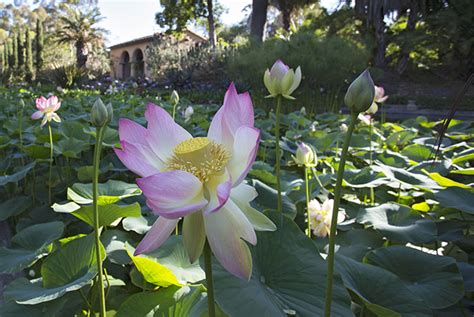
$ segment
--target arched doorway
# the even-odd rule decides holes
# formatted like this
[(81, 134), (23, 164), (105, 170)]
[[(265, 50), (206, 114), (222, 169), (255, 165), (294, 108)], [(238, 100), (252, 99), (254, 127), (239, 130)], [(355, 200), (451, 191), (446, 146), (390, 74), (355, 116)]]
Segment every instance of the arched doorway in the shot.
[(126, 79), (130, 77), (131, 76), (131, 72), (130, 57), (128, 52), (126, 51), (125, 51), (121, 53), (120, 64), (122, 72), (121, 73), (121, 79)]
[(143, 53), (141, 49), (137, 49), (133, 52), (132, 57), (132, 66), (133, 64), (132, 74), (134, 78), (143, 77), (144, 75), (144, 57)]

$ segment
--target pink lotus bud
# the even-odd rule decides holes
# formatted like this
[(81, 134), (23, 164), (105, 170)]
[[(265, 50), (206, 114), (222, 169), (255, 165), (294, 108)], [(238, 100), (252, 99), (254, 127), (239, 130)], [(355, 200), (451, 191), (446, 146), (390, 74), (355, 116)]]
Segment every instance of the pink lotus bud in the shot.
[(280, 60), (277, 60), (271, 68), (270, 70), (267, 69), (264, 75), (264, 83), (266, 87), (270, 94), (268, 97), (275, 97), (281, 95), (288, 99), (296, 99), (290, 95), (299, 85), (301, 81), (301, 70), (299, 66), (297, 67), (296, 72)]
[(315, 166), (317, 162), (316, 155), (312, 148), (306, 144), (302, 142), (298, 144), (298, 147), (296, 151), (296, 156), (293, 157), (293, 158), (297, 165), (302, 166), (310, 167), (311, 166)]

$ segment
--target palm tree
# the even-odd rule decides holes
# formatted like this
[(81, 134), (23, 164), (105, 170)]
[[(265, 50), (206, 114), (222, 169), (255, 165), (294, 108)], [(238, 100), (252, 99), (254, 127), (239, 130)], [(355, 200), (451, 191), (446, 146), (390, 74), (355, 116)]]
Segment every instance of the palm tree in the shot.
[(103, 42), (106, 30), (96, 26), (102, 19), (99, 9), (97, 7), (87, 10), (79, 10), (78, 8), (66, 7), (65, 13), (59, 18), (62, 25), (57, 32), (57, 41), (60, 43), (65, 43), (74, 44), (76, 51), (76, 63), (79, 68), (85, 67), (88, 57), (89, 52), (88, 45), (97, 45)]

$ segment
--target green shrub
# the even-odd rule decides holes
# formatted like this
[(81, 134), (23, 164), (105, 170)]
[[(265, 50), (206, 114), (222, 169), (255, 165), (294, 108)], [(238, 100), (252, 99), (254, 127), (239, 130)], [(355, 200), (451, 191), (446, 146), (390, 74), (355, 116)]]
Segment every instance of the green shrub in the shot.
[(56, 65), (51, 69), (43, 71), (41, 75), (40, 81), (45, 82), (52, 82), (56, 86), (64, 88), (69, 88), (79, 84), (87, 79), (87, 70), (83, 68), (78, 68), (73, 62), (73, 64), (62, 66)]
[(224, 72), (225, 60), (231, 49), (220, 47), (213, 49), (207, 45), (201, 45), (193, 46), (180, 43), (175, 39), (168, 37), (157, 37), (152, 45), (147, 49), (148, 61), (148, 65), (154, 77), (163, 83), (178, 87), (188, 87), (197, 84), (201, 84), (210, 83), (215, 84), (221, 82)]

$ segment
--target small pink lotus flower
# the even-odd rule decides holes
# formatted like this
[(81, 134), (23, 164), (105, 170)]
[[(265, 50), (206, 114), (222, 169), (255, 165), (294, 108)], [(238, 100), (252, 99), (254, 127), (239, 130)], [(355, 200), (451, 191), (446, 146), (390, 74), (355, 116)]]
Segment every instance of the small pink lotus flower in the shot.
[(385, 96), (385, 92), (383, 87), (375, 86), (375, 102), (380, 103), (385, 102), (383, 101), (387, 100), (388, 96)]
[(244, 240), (254, 245), (257, 243), (255, 230), (276, 230), (275, 225), (261, 213), (251, 207), (250, 203), (257, 195), (255, 189), (243, 182), (255, 159), (261, 132), (254, 127), (254, 115), (252, 103), (248, 93), (238, 94), (232, 83), (224, 98), (224, 103), (212, 120), (207, 137), (193, 137), (173, 120), (171, 116), (162, 108), (150, 103), (147, 107), (145, 117), (148, 123), (147, 128), (127, 119), (119, 119), (119, 133), (122, 149), (115, 149), (117, 156), (129, 169), (142, 177), (136, 180), (147, 199), (147, 204), (159, 217), (147, 234), (137, 247), (135, 254), (149, 252), (161, 246), (174, 229), (180, 218), (184, 216), (183, 229), (183, 241), (191, 262), (195, 262), (201, 255), (206, 239), (219, 262), (231, 273), (243, 279), (249, 279), (252, 271), (252, 258), (248, 247)]
[(59, 123), (61, 120), (59, 116), (55, 112), (60, 108), (61, 104), (56, 96), (52, 96), (47, 99), (42, 96), (36, 99), (36, 106), (38, 110), (32, 114), (31, 119), (35, 120), (43, 118), (41, 125), (42, 128), (47, 122), (51, 122), (53, 120)]
[(371, 106), (370, 107), (366, 112), (366, 113), (371, 114), (375, 114), (378, 110), (378, 103), (381, 103), (387, 100), (388, 96), (385, 96), (385, 92), (383, 87), (375, 86), (375, 91), (374, 100)]

